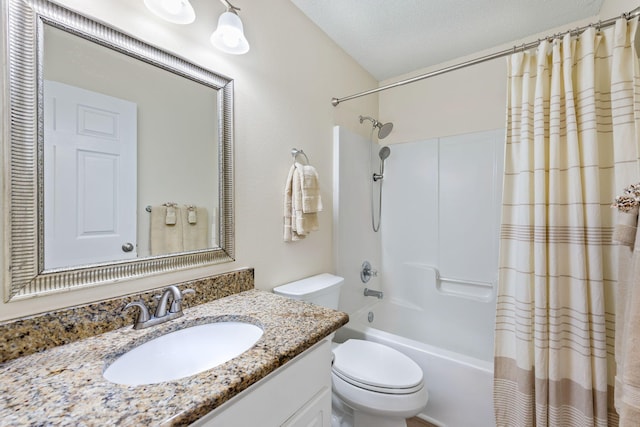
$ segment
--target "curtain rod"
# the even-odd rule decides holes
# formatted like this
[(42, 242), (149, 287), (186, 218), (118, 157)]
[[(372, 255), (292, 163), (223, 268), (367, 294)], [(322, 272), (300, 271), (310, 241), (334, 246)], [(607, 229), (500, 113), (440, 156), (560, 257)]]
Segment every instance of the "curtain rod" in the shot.
[(525, 51), (531, 48), (536, 47), (544, 40), (563, 37), (567, 34), (578, 35), (587, 29), (595, 26), (598, 30), (604, 28), (614, 25), (619, 18), (631, 19), (640, 16), (640, 6), (627, 13), (624, 13), (619, 17), (612, 18), (594, 23), (542, 38), (537, 40), (484, 56), (427, 73), (411, 78), (341, 98), (332, 98), (331, 104), (335, 107), (342, 102), (368, 95), (436, 76), (502, 57), (510, 55), (519, 51)]

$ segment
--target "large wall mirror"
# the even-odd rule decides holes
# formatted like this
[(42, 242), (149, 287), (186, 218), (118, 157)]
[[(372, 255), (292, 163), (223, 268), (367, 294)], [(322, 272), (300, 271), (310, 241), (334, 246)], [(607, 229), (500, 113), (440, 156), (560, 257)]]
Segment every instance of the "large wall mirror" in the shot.
[(5, 275), (5, 302), (86, 286), (91, 286), (233, 260), (232, 140), (233, 81), (45, 0), (8, 0), (3, 16), (8, 26), (8, 99), (10, 107), (4, 118), (7, 130), (5, 178), (10, 190), (4, 201), (9, 260)]

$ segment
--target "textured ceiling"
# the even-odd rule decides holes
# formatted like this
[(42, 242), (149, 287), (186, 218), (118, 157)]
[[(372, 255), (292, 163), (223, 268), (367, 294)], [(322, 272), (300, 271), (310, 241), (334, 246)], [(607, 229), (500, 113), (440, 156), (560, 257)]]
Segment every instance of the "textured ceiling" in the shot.
[(596, 15), (604, 0), (291, 0), (295, 5), (362, 66), (380, 81), (490, 48)]

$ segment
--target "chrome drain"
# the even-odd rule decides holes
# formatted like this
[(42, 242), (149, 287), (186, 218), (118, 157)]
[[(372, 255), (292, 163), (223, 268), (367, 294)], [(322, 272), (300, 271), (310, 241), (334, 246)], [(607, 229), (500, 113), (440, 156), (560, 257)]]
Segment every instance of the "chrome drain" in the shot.
[(374, 314), (371, 310), (369, 313), (368, 311), (368, 322), (371, 323), (373, 322), (374, 318)]

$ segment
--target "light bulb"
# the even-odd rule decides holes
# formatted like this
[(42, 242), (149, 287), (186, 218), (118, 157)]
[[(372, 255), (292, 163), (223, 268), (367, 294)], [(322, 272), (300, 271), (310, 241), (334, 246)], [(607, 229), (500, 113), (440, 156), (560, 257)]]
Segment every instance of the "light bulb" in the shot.
[(239, 45), (240, 41), (240, 36), (236, 30), (229, 28), (225, 28), (222, 32), (222, 36), (224, 44), (229, 47), (231, 48), (235, 48)]
[(221, 51), (232, 54), (243, 54), (249, 51), (249, 45), (244, 35), (242, 22), (239, 17), (235, 13), (227, 11), (220, 16), (218, 22), (218, 27), (211, 37), (212, 44)]

